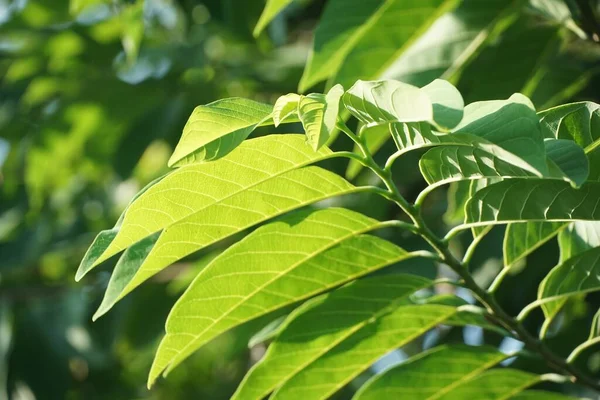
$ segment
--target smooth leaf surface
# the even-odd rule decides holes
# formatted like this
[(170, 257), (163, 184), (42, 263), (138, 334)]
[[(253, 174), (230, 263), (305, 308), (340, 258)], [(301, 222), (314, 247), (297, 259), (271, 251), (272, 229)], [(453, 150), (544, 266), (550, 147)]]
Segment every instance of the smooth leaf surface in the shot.
[[(287, 320), (276, 339), (271, 345), (262, 360), (248, 373), (232, 399), (261, 399), (279, 386), (284, 386), (273, 398), (282, 397), (281, 392), (286, 392), (288, 396), (299, 396), (296, 390), (287, 384), (295, 375), (312, 368), (312, 365), (330, 357), (329, 353), (336, 353), (336, 347), (359, 336), (365, 336), (365, 332), (371, 324), (378, 324), (378, 319), (384, 317), (389, 312), (409, 315), (406, 311), (394, 310), (395, 306), (416, 291), (431, 286), (432, 281), (414, 275), (393, 275), (364, 279), (313, 300), (296, 310)], [(405, 323), (407, 328), (405, 332), (397, 332), (400, 341), (417, 332), (422, 331), (422, 325), (409, 316)], [(323, 382), (312, 382), (321, 389), (301, 394), (305, 398), (327, 397), (327, 390), (322, 386)], [(333, 385), (338, 385), (349, 378), (340, 375), (343, 381), (334, 380), (331, 374), (322, 374)], [(414, 312), (415, 307), (406, 302), (399, 307), (404, 310), (407, 305), (409, 310)], [(344, 368), (346, 374), (351, 374), (355, 371)], [(377, 333), (371, 329), (371, 334)]]
[(373, 81), (363, 81), (359, 80), (343, 95), (344, 106), (360, 121), (365, 124), (380, 124), (390, 122), (410, 122), (431, 121), (434, 115), (432, 102), (427, 93), (419, 88), (401, 82), (389, 80)]
[(432, 81), (436, 78), (450, 79), (459, 76), (463, 68), (478, 55), (482, 47), (505, 29), (519, 8), (525, 1), (521, 0), (508, 1), (504, 0), (472, 0), (467, 2), (463, 1), (454, 9), (437, 19), (427, 31), (389, 67), (384, 76), (420, 86)]
[[(172, 226), (203, 211), (205, 208), (227, 200), (231, 197), (270, 180), (274, 177), (332, 156), (331, 150), (323, 148), (316, 152), (306, 145), (303, 135), (271, 135), (244, 142), (236, 151), (216, 162), (195, 164), (180, 168), (168, 175), (134, 201), (125, 212), (122, 224), (116, 236), (100, 256), (91, 262), (91, 258), (81, 265), (79, 277), (105, 260), (152, 234)], [(95, 255), (100, 252), (92, 248), (88, 251)]]
[(331, 72), (330, 84), (339, 83), (347, 87), (357, 79), (379, 79), (393, 63), (397, 59), (442, 15), (456, 6), (458, 2), (454, 0), (389, 0), (382, 4), (378, 11), (364, 27), (362, 34), (345, 58), (339, 69)]
[[(469, 387), (470, 382), (484, 371), (508, 357), (494, 348), (485, 346), (472, 347), (462, 346), (441, 346), (420, 354), (399, 365), (371, 378), (357, 393), (353, 399), (358, 400), (393, 398), (424, 400), (429, 400), (445, 398), (462, 399), (466, 397), (452, 397), (452, 393), (456, 390), (460, 390), (461, 386)], [(499, 380), (486, 388), (499, 388), (503, 387), (503, 382)], [(484, 391), (484, 386), (478, 388)]]
[(556, 314), (562, 306), (567, 296), (587, 293), (600, 290), (600, 248), (593, 248), (567, 260), (552, 269), (540, 285), (538, 292), (538, 299), (556, 299), (545, 303), (541, 306), (547, 317), (550, 318)]
[(341, 177), (318, 167), (308, 166), (276, 176), (251, 188), (232, 195), (227, 199), (207, 206), (201, 211), (185, 218), (178, 223), (163, 229), (158, 237), (155, 233), (150, 242), (144, 239), (129, 247), (120, 258), (111, 277), (103, 301), (94, 317), (96, 318), (108, 311), (115, 303), (147, 279), (176, 261), (219, 241), (266, 220), (312, 203), (335, 196), (358, 192), (364, 189), (352, 186)]
[(560, 262), (565, 261), (583, 252), (600, 246), (600, 222), (584, 221), (577, 221), (570, 224), (563, 230), (561, 230), (558, 236), (558, 240), (560, 251)]
[(331, 134), (336, 127), (341, 97), (344, 93), (343, 88), (339, 85), (335, 85), (326, 95), (318, 94), (311, 94), (301, 97), (298, 103), (298, 114), (306, 133), (309, 143), (315, 151), (326, 144)]
[(525, 257), (530, 254), (549, 240), (556, 236), (559, 231), (565, 227), (568, 223), (556, 222), (528, 222), (524, 223), (519, 223), (509, 224), (506, 229), (503, 245), (504, 265), (508, 267), (514, 264)]
[(185, 126), (181, 138), (168, 163), (170, 167), (179, 166), (193, 162), (213, 160), (222, 157), (231, 151), (246, 139), (255, 128), (270, 117), (272, 110), (272, 106), (242, 98), (230, 98), (216, 101), (206, 105), (196, 107)]
[(527, 390), (510, 397), (510, 400), (576, 400), (577, 398), (564, 395), (559, 393), (537, 390)]
[(328, 2), (320, 18), (319, 23), (315, 31), (313, 46), (309, 54), (305, 69), (299, 84), (299, 91), (303, 92), (317, 83), (326, 79), (338, 70), (348, 53), (364, 33), (368, 26), (375, 24), (378, 20), (383, 7), (390, 0), (376, 0), (372, 1), (354, 0), (334, 0)]
[(511, 153), (519, 155), (531, 165), (539, 171), (546, 171), (547, 169), (543, 137), (541, 132), (539, 120), (532, 103), (527, 97), (517, 93), (513, 95), (507, 100), (485, 101), (472, 103), (466, 106), (463, 121), (451, 132), (458, 133), (467, 133), (481, 137), (500, 146)]
[(198, 348), (219, 334), (243, 322), (320, 293), (393, 263), (415, 256), (382, 239), (361, 234), (365, 232), (390, 225), (344, 209), (331, 208), (313, 212), (307, 211), (287, 215), (280, 220), (260, 228), (224, 252), (201, 272), (174, 306), (167, 320), (166, 329), (167, 333), (160, 344), (149, 378), (150, 385), (163, 370), (170, 371)]
[(272, 114), (273, 118), (274, 124), (277, 128), (281, 123), (281, 122), (292, 115), (297, 114), (298, 110), (298, 104), (300, 100), (301, 96), (297, 94), (293, 93), (289, 93), (289, 94), (279, 97), (274, 105)]
[(282, 11), (290, 4), (295, 0), (268, 0), (258, 21), (254, 29), (253, 34), (256, 37), (258, 37), (268, 24)]
[(433, 121), (440, 130), (449, 130), (457, 126), (463, 118), (465, 105), (462, 96), (456, 87), (444, 80), (437, 79), (422, 88), (431, 100), (433, 107)]

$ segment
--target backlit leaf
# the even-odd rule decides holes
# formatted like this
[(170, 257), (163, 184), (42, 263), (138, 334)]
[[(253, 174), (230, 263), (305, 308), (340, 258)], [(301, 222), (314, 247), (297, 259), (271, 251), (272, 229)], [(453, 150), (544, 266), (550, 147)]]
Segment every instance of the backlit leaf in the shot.
[(166, 324), (167, 333), (160, 345), (149, 378), (150, 385), (163, 370), (170, 371), (197, 349), (221, 333), (241, 323), (323, 292), (373, 271), (416, 255), (405, 251), (384, 240), (361, 233), (390, 225), (347, 210), (331, 208), (312, 212), (301, 212), (288, 215), (280, 220), (260, 228), (224, 252), (201, 272), (172, 309)]
[[(285, 396), (301, 396), (305, 398), (326, 398), (330, 393), (324, 385), (327, 381), (331, 386), (330, 391), (340, 386), (351, 377), (370, 365), (369, 361), (355, 364), (356, 358), (350, 358), (356, 367), (350, 368), (347, 362), (335, 366), (335, 353), (348, 342), (358, 343), (374, 335), (382, 335), (383, 329), (379, 318), (387, 318), (388, 312), (405, 315), (405, 330), (396, 332), (397, 339), (400, 344), (415, 333), (427, 331), (427, 323), (416, 319), (410, 312), (414, 312), (416, 307), (407, 302), (396, 309), (395, 305), (407, 299), (413, 292), (430, 286), (432, 281), (412, 275), (392, 275), (364, 279), (309, 302), (290, 315), (276, 339), (271, 345), (263, 358), (248, 374), (232, 399), (261, 399), (275, 389), (280, 388), (272, 398), (286, 398)], [(321, 374), (322, 380), (307, 380), (303, 382), (314, 382), (315, 389), (294, 387), (299, 378), (294, 377), (299, 374), (307, 374), (311, 370), (319, 367), (321, 371), (328, 368), (341, 370), (339, 374), (331, 373)], [(436, 312), (430, 319), (435, 322), (440, 319)], [(447, 307), (443, 309), (449, 314), (453, 313), (453, 307)], [(372, 324), (380, 325), (381, 329), (377, 331), (372, 329)]]
[(241, 98), (230, 98), (216, 101), (206, 105), (196, 107), (185, 126), (181, 138), (168, 163), (170, 167), (180, 166), (188, 163), (216, 159), (222, 157), (231, 151), (246, 139), (255, 128), (269, 118), (272, 110), (272, 106)]

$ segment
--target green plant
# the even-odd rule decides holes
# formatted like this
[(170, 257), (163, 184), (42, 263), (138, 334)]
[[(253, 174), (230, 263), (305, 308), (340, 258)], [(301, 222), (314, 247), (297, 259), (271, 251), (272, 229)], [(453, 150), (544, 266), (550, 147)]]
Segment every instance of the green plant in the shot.
[[(337, 84), (325, 94), (284, 95), (272, 106), (235, 97), (196, 107), (168, 164), (178, 168), (149, 185), (130, 203), (114, 229), (99, 233), (80, 266), (77, 278), (122, 251), (96, 318), (147, 279), (177, 260), (265, 222), (209, 261), (171, 310), (148, 382), (150, 386), (162, 372), (168, 373), (196, 350), (227, 330), (253, 323), (268, 325), (251, 343), (272, 341), (266, 354), (249, 372), (233, 398), (259, 399), (273, 392), (272, 398), (327, 398), (359, 376), (384, 354), (413, 342), (439, 325), (454, 326), (477, 325), (498, 335), (523, 341), (530, 355), (544, 361), (547, 371), (526, 372), (515, 368), (491, 368), (509, 357), (492, 346), (439, 345), (366, 381), (354, 398), (466, 398), (562, 398), (554, 393), (525, 390), (541, 382), (575, 383), (598, 391), (600, 382), (574, 362), (598, 340), (596, 319), (589, 337), (566, 357), (559, 356), (542, 340), (569, 300), (600, 289), (598, 234), (600, 184), (598, 149), (600, 142), (600, 106), (592, 103), (572, 103), (537, 113), (528, 97), (516, 93), (508, 99), (465, 104), (458, 90), (447, 81), (436, 80), (421, 88), (393, 80), (358, 81), (346, 92)], [(558, 234), (562, 258), (541, 283), (537, 300), (514, 318), (501, 307), (494, 296), (503, 280), (527, 254)], [(487, 289), (476, 282), (470, 264), (478, 245), (495, 225), (507, 225), (504, 247), (505, 267)], [(463, 219), (442, 233), (421, 214), (434, 190), (452, 182), (468, 183), (467, 190), (454, 195)], [(327, 206), (322, 200), (359, 193), (381, 196), (396, 205), (403, 215), (383, 222), (345, 208)], [(393, 176), (394, 162), (411, 151), (420, 151), (419, 168), (427, 185), (412, 204), (400, 191)], [(314, 163), (343, 157), (363, 165), (384, 185), (355, 185)], [(402, 267), (421, 258), (445, 265), (453, 270), (457, 279), (431, 279), (403, 272)], [(386, 132), (397, 147), (384, 164), (375, 161), (366, 143), (370, 135)], [(256, 127), (299, 122), (307, 134), (274, 134), (245, 140)], [(357, 152), (329, 150), (324, 144), (338, 128), (357, 145)], [(534, 308), (542, 307), (546, 322), (538, 339), (522, 323)], [(422, 249), (409, 252), (388, 240), (402, 232), (422, 238)], [(479, 302), (471, 305), (443, 287), (449, 285), (468, 289)], [(452, 240), (473, 235), (464, 254), (451, 249)], [(344, 120), (348, 113), (356, 119), (356, 132)]]

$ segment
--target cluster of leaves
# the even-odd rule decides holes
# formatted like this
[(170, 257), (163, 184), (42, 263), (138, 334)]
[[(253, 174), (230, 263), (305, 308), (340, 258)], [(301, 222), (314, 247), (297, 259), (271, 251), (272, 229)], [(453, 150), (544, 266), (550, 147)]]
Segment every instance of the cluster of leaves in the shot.
[[(0, 124), (0, 398), (16, 398), (28, 390), (38, 399), (77, 398), (133, 398), (144, 387), (143, 382), (163, 321), (177, 291), (163, 282), (153, 282), (99, 325), (89, 321), (109, 277), (100, 273), (83, 285), (75, 285), (71, 277), (96, 231), (112, 225), (133, 194), (167, 170), (166, 162), (190, 113), (197, 104), (228, 96), (253, 96), (266, 99), (294, 89), (303, 61), (267, 52), (272, 46), (266, 37), (258, 44), (250, 33), (263, 5), (259, 2), (215, 1), (198, 2), (162, 0), (31, 0), (0, 2), (1, 77)], [(197, 372), (193, 381), (185, 377), (186, 369), (163, 386), (169, 398), (189, 398), (191, 394), (215, 398), (224, 397), (246, 368), (246, 345), (230, 335), (188, 366)], [(279, 75), (261, 73), (261, 64), (277, 60)], [(162, 396), (160, 388), (153, 395)]]
[[(273, 341), (264, 357), (250, 370), (233, 398), (260, 399), (274, 391), (272, 398), (326, 398), (342, 388), (386, 353), (410, 342), (438, 325), (477, 325), (526, 342), (564, 374), (585, 384), (593, 382), (539, 344), (496, 304), (492, 295), (476, 285), (468, 268), (470, 256), (483, 236), (495, 225), (510, 224), (505, 236), (507, 268), (560, 231), (561, 261), (539, 286), (538, 300), (526, 309), (542, 305), (548, 325), (571, 297), (599, 290), (597, 236), (581, 234), (598, 228), (600, 187), (595, 173), (600, 141), (600, 106), (592, 103), (572, 103), (537, 114), (529, 98), (517, 93), (506, 100), (476, 102), (465, 106), (459, 91), (447, 81), (437, 80), (421, 88), (391, 80), (359, 81), (347, 91), (337, 84), (326, 94), (284, 95), (272, 106), (238, 98), (225, 99), (196, 108), (169, 163), (177, 169), (149, 185), (130, 204), (115, 227), (98, 235), (79, 268), (78, 278), (123, 249), (96, 317), (104, 313), (126, 294), (171, 263), (258, 224), (277, 217), (228, 247), (205, 266), (173, 307), (149, 377), (149, 385), (163, 372), (168, 373), (196, 350), (227, 330), (257, 319), (287, 315), (260, 335)], [(488, 369), (508, 357), (492, 347), (437, 347), (368, 380), (354, 398), (380, 398), (384, 394), (402, 398), (461, 397), (466, 393), (477, 393), (478, 398), (507, 398), (539, 382), (557, 379), (555, 375), (527, 373), (516, 369)], [(468, 182), (463, 220), (441, 239), (423, 221), (419, 209), (433, 189), (451, 182)], [(448, 264), (463, 279), (453, 284), (465, 286), (481, 299), (484, 308), (469, 305), (454, 296), (436, 296), (437, 281), (403, 273), (372, 275), (388, 266), (419, 256)], [(398, 204), (410, 219), (379, 221), (348, 209), (303, 207), (328, 198), (359, 192), (377, 193)], [(412, 206), (401, 196), (392, 178), (393, 162), (408, 151), (429, 148), (420, 158), (419, 167), (428, 185)], [(312, 164), (335, 157), (346, 157), (361, 163), (379, 177), (386, 188), (355, 186), (340, 176)], [(407, 230), (429, 241), (429, 249), (411, 252), (369, 232), (384, 228)], [(375, 163), (364, 139), (382, 130), (392, 138), (397, 148), (383, 168)], [(271, 135), (245, 140), (256, 126), (297, 120), (303, 124), (307, 138), (294, 134)], [(361, 153), (333, 152), (323, 145), (337, 127), (354, 140)], [(461, 262), (448, 249), (447, 240), (463, 232), (473, 232), (472, 245)], [(359, 121), (359, 135), (349, 130), (342, 118), (348, 112)], [(595, 325), (590, 338), (573, 351), (570, 360), (597, 341)], [(526, 398), (545, 398), (549, 394), (525, 391)], [(440, 380), (439, 365), (445, 370)]]

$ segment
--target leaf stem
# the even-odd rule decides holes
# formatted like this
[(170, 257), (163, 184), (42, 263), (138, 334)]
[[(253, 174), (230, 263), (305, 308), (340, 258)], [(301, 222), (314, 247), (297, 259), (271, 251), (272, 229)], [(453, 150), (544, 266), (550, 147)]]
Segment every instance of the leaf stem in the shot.
[(576, 347), (567, 358), (567, 363), (572, 364), (581, 353), (590, 347), (596, 344), (600, 343), (600, 337), (596, 337), (583, 343)]
[[(369, 168), (378, 176), (388, 189), (390, 199), (396, 203), (412, 220), (417, 233), (430, 244), (437, 253), (440, 261), (452, 268), (461, 278), (474, 295), (483, 304), (498, 323), (511, 332), (531, 350), (544, 359), (546, 363), (558, 372), (570, 376), (573, 381), (600, 391), (600, 382), (584, 374), (580, 370), (552, 352), (546, 345), (528, 332), (518, 320), (508, 315), (497, 302), (492, 293), (485, 290), (476, 283), (468, 268), (468, 263), (481, 237), (475, 238), (468, 250), (463, 261), (458, 260), (451, 252), (448, 246), (448, 235), (443, 239), (437, 236), (429, 227), (422, 218), (419, 206), (410, 204), (401, 194), (393, 179), (390, 169), (383, 169), (375, 163), (368, 149), (362, 139), (350, 131), (345, 124), (340, 124), (340, 129), (348, 135), (357, 145), (364, 155), (363, 165)], [(458, 233), (460, 229), (453, 232)]]
[(504, 278), (507, 276), (511, 269), (510, 266), (505, 266), (499, 273), (495, 278), (488, 288), (488, 292), (491, 293), (495, 293), (501, 284)]

